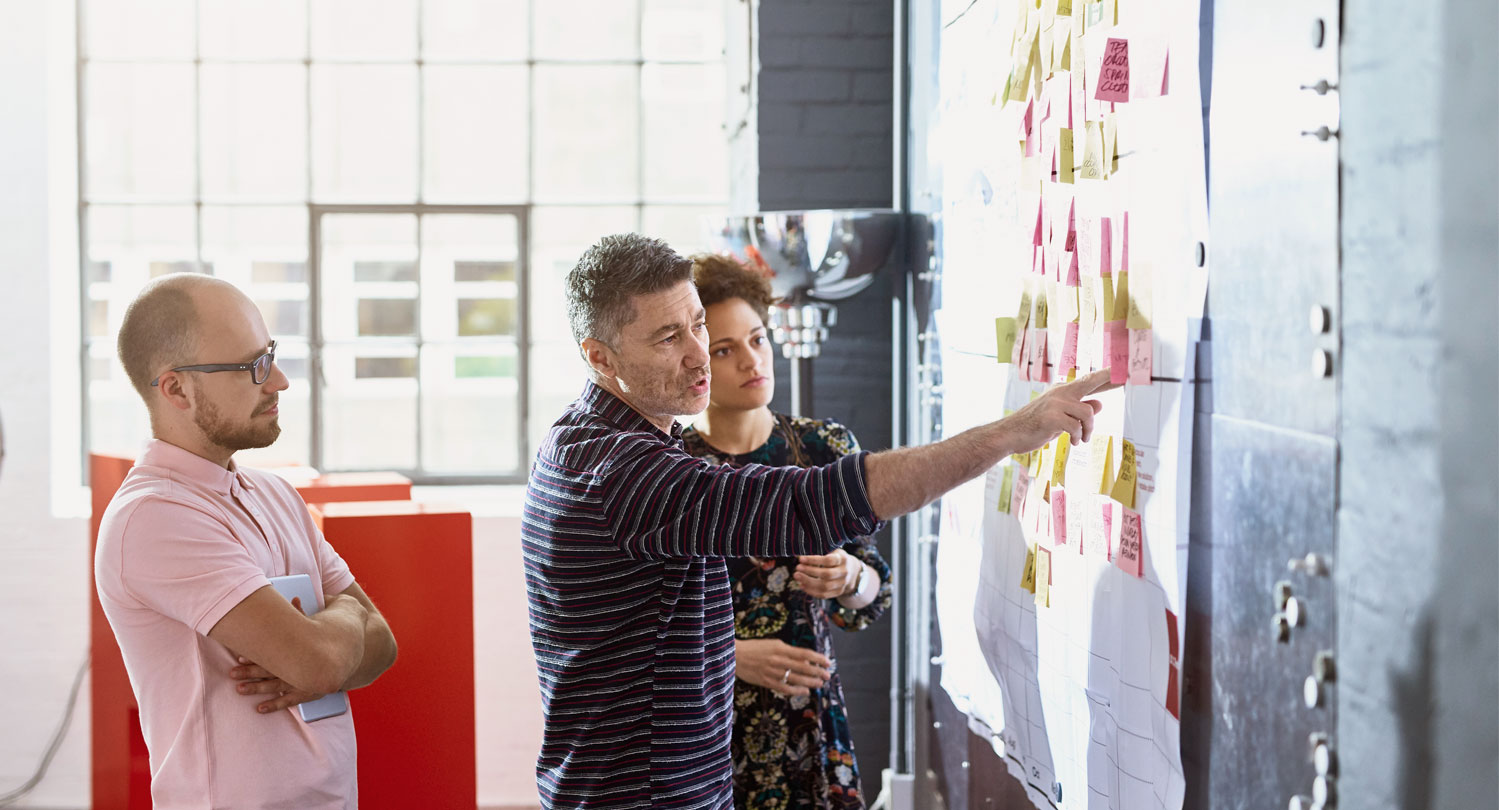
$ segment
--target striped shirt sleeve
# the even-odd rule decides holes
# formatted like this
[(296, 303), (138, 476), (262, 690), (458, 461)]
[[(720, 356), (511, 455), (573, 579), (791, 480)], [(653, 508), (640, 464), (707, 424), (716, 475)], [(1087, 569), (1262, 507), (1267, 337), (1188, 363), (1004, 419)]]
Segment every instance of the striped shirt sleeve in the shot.
[(644, 437), (621, 446), (607, 470), (603, 507), (620, 548), (633, 557), (659, 559), (713, 556), (748, 556), (777, 557), (827, 553), (852, 539), (875, 532), (883, 525), (870, 506), (865, 478), (865, 452), (846, 456), (827, 466), (809, 468), (749, 466), (734, 468), (713, 465), (688, 455), (678, 447)]

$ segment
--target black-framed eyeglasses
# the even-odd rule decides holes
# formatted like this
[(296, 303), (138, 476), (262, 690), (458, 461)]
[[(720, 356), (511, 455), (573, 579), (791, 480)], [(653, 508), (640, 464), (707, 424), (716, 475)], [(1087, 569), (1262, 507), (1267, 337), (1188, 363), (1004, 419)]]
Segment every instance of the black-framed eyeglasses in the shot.
[[(268, 379), (273, 365), (276, 346), (276, 340), (271, 340), (266, 351), (249, 363), (231, 364), (212, 364), (190, 365), (169, 369), (170, 372), (191, 371), (210, 373), (229, 371), (250, 371), (253, 384), (260, 385)], [(158, 386), (160, 376), (150, 382), (150, 386)]]

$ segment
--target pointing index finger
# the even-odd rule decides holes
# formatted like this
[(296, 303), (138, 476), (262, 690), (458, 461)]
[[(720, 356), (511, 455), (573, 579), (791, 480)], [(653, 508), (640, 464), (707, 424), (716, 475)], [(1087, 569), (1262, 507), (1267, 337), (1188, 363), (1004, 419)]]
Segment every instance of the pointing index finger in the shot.
[(1107, 369), (1103, 369), (1066, 384), (1079, 399), (1096, 393), (1100, 393), (1119, 388), (1123, 384), (1110, 382), (1111, 372)]

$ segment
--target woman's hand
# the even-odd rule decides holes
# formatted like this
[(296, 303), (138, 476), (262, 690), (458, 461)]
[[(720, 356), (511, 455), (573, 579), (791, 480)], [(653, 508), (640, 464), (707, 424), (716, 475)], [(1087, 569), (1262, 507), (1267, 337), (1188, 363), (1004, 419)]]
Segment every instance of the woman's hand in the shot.
[(748, 683), (768, 689), (785, 696), (808, 696), (811, 688), (819, 688), (825, 685), (829, 677), (830, 659), (814, 651), (789, 645), (777, 639), (764, 639), (736, 640), (736, 677)]
[(798, 557), (798, 566), (793, 576), (798, 585), (811, 596), (824, 599), (839, 597), (853, 592), (860, 572), (864, 565), (859, 559), (840, 549), (826, 555), (807, 555)]

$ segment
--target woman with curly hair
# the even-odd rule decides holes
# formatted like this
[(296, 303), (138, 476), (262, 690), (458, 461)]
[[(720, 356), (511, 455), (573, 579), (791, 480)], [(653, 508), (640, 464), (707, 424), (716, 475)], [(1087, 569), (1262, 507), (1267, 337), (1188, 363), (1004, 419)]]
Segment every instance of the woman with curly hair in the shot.
[[(831, 640), (831, 625), (856, 632), (876, 621), (891, 605), (891, 571), (868, 536), (830, 554), (780, 559), (734, 558), (725, 559), (732, 585), (736, 642), (735, 725), (732, 739), (735, 808), (861, 808), (865, 806)], [(774, 299), (767, 279), (725, 256), (693, 256), (693, 276), (707, 316), (711, 378), (708, 409), (683, 435), (687, 452), (717, 464), (819, 467), (860, 449), (852, 433), (838, 422), (777, 414), (768, 407), (774, 391), (772, 349), (767, 330), (768, 309)]]

